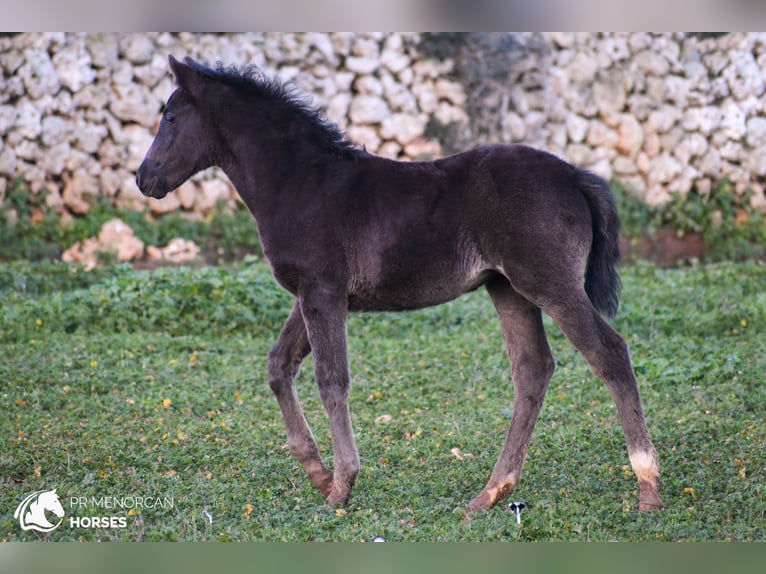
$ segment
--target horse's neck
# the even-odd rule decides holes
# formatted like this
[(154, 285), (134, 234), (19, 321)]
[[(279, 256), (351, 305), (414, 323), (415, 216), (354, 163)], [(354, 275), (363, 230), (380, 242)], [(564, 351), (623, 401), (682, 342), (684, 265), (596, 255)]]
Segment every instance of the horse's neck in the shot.
[(296, 182), (302, 182), (306, 179), (293, 177), (298, 172), (302, 170), (308, 175), (311, 168), (297, 157), (320, 157), (321, 151), (302, 148), (300, 156), (296, 154), (295, 147), (290, 141), (285, 141), (284, 136), (266, 139), (256, 139), (242, 146), (235, 146), (239, 151), (231, 154), (227, 161), (222, 163), (221, 167), (231, 181), (243, 201), (255, 216), (259, 223), (270, 220), (287, 198), (291, 196)]

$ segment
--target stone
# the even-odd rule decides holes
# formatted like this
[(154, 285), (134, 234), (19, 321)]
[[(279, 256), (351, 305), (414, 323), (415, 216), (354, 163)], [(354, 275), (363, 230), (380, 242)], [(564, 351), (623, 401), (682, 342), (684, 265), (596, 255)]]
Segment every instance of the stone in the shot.
[(711, 146), (706, 153), (702, 157), (697, 166), (700, 172), (717, 180), (721, 178), (721, 172), (722, 160), (718, 151)]
[(412, 92), (416, 99), (419, 107), (422, 112), (429, 114), (434, 113), (438, 106), (438, 97), (434, 84), (430, 82), (424, 82), (413, 85)]
[(198, 192), (196, 184), (194, 182), (187, 180), (174, 192), (182, 208), (186, 210), (191, 210), (194, 206)]
[(108, 131), (106, 127), (102, 125), (88, 123), (82, 120), (78, 120), (75, 126), (74, 141), (81, 150), (87, 153), (96, 154), (101, 146), (101, 142), (107, 137)]
[(660, 140), (661, 148), (671, 153), (674, 151), (686, 135), (686, 132), (681, 127), (676, 125), (667, 132), (660, 135)]
[(633, 64), (646, 74), (660, 77), (664, 77), (669, 72), (669, 65), (666, 59), (661, 55), (650, 49), (651, 50), (644, 50), (634, 55), (632, 60)]
[(568, 75), (571, 82), (587, 84), (594, 80), (598, 67), (595, 59), (581, 52), (578, 52), (567, 67)]
[(582, 166), (591, 164), (595, 159), (593, 150), (589, 146), (578, 143), (570, 144), (567, 147), (564, 155), (567, 160), (575, 165)]
[(306, 39), (310, 46), (314, 47), (322, 56), (324, 60), (333, 65), (335, 65), (337, 61), (334, 46), (329, 34), (325, 33), (317, 33), (314, 32), (306, 34)]
[(634, 33), (629, 35), (628, 41), (628, 45), (630, 49), (634, 54), (642, 51), (650, 47), (652, 41), (651, 36), (647, 33)]
[(688, 108), (684, 113), (682, 120), (682, 126), (688, 131), (698, 131), (703, 135), (709, 135), (720, 126), (721, 118), (721, 112), (719, 108), (715, 106), (698, 107)]
[[(468, 117), (462, 108), (452, 105), (446, 102), (440, 102), (438, 105), (436, 110), (433, 115), (434, 118), (443, 125), (458, 124), (464, 124), (468, 123)], [(535, 113), (533, 112), (527, 115), (528, 118)]]
[(55, 145), (48, 147), (42, 155), (39, 161), (37, 162), (39, 167), (49, 174), (59, 175), (63, 172), (67, 161), (71, 154), (71, 148), (68, 142), (63, 141)]
[(83, 169), (79, 168), (70, 175), (65, 172), (62, 176), (64, 183), (64, 189), (62, 193), (62, 199), (67, 208), (72, 212), (79, 215), (85, 215), (90, 209), (91, 205), (95, 203), (98, 196), (98, 180)]
[(751, 96), (760, 96), (766, 88), (762, 71), (751, 52), (734, 51), (727, 54), (727, 58), (729, 62), (722, 72), (722, 75), (728, 84), (730, 92), (736, 100), (741, 100)]
[(380, 80), (373, 76), (368, 75), (358, 76), (354, 84), (354, 88), (357, 93), (366, 95), (379, 96), (383, 96), (383, 86)]
[(738, 140), (743, 138), (747, 131), (745, 114), (741, 108), (733, 101), (727, 101), (720, 107), (721, 113), (721, 120), (719, 128), (726, 137), (732, 140)]
[(161, 248), (153, 246), (148, 246), (146, 250), (147, 254), (147, 260), (154, 262), (168, 262), (174, 264), (186, 263), (195, 260), (201, 252), (200, 248), (192, 241), (182, 238), (172, 238), (165, 247)]
[(40, 146), (36, 141), (23, 140), (14, 146), (14, 150), (18, 158), (24, 160), (31, 162), (36, 162), (41, 153)]
[(40, 109), (30, 100), (25, 99), (17, 104), (17, 116), (15, 124), (15, 130), (22, 137), (29, 140), (34, 140), (41, 134), (42, 124), (42, 115)]
[(421, 115), (415, 116), (407, 114), (398, 113), (385, 118), (382, 123), (380, 129), (380, 135), (383, 139), (390, 140), (394, 140), (403, 146), (405, 146), (424, 134), (425, 128), (428, 118), (426, 115)]
[(525, 140), (526, 134), (526, 125), (523, 119), (519, 115), (514, 112), (507, 112), (502, 119), (503, 140), (511, 142), (521, 142)]
[(570, 141), (574, 143), (581, 143), (584, 139), (587, 133), (589, 124), (588, 120), (575, 114), (569, 114), (565, 121), (568, 136)]
[(160, 108), (153, 102), (147, 102), (145, 93), (138, 84), (133, 83), (121, 84), (118, 83), (113, 86), (112, 91), (113, 97), (109, 105), (109, 109), (116, 118), (124, 122), (134, 122), (145, 127), (150, 127), (155, 119)]
[(71, 92), (76, 93), (86, 85), (92, 83), (96, 77), (96, 73), (91, 64), (92, 62), (90, 54), (87, 50), (83, 41), (77, 41), (66, 46), (53, 57), (53, 61), (60, 84)]
[(614, 120), (622, 111), (625, 106), (627, 97), (625, 86), (616, 75), (613, 74), (602, 80), (597, 82), (593, 86), (593, 90), (592, 94), (593, 100), (601, 115), (607, 123), (614, 123), (608, 119)]
[(637, 173), (638, 169), (635, 163), (629, 158), (625, 156), (618, 156), (614, 161), (612, 165), (614, 172), (620, 175), (632, 175)]
[(659, 154), (661, 147), (661, 143), (659, 135), (651, 126), (647, 125), (644, 134), (644, 144), (642, 149), (646, 153), (648, 157), (652, 158)]
[(115, 253), (119, 262), (125, 262), (132, 261), (139, 258), (143, 255), (144, 243), (134, 235), (133, 230), (119, 218), (115, 218), (104, 223), (98, 235), (98, 241), (105, 251), (109, 251)]
[(352, 41), (351, 54), (354, 56), (365, 58), (377, 59), (380, 51), (380, 46), (378, 42), (370, 37), (358, 36)]
[(359, 74), (370, 74), (377, 70), (380, 64), (379, 58), (361, 57), (350, 56), (345, 59), (345, 67), (352, 72)]
[(17, 73), (19, 77), (22, 81), (27, 95), (34, 100), (41, 98), (44, 95), (54, 95), (60, 90), (60, 83), (56, 69), (50, 57), (46, 51), (27, 50), (24, 55), (26, 63), (20, 67)]
[(421, 137), (408, 144), (405, 148), (405, 154), (410, 158), (416, 160), (429, 160), (442, 156), (441, 147), (438, 141), (428, 139)]
[(758, 116), (760, 117), (753, 117), (747, 120), (746, 125), (746, 133), (747, 131), (746, 139), (748, 146), (755, 148), (759, 147), (766, 146), (766, 118)]
[(686, 165), (694, 158), (700, 157), (708, 151), (708, 140), (698, 133), (687, 134), (682, 139), (678, 145), (674, 147), (672, 151), (674, 156), (677, 157), (682, 164)]
[(13, 150), (9, 147), (4, 147), (0, 152), (0, 174), (6, 176), (6, 178), (14, 178), (18, 176), (16, 169), (17, 169), (17, 159)]
[(610, 161), (604, 158), (599, 160), (592, 164), (586, 166), (588, 170), (589, 170), (600, 176), (608, 181), (612, 179), (613, 175), (613, 169)]
[(381, 143), (381, 139), (376, 129), (367, 125), (353, 125), (348, 128), (346, 134), (351, 140), (371, 152), (376, 152)]
[(84, 241), (77, 242), (67, 249), (62, 254), (62, 261), (68, 263), (74, 263), (83, 265), (88, 270), (95, 268), (98, 262), (98, 254), (100, 251), (100, 245), (97, 238), (90, 238)]
[(116, 171), (109, 169), (104, 169), (99, 175), (99, 181), (101, 194), (107, 198), (114, 198), (116, 195), (120, 187), (121, 179), (120, 175)]
[(206, 214), (213, 210), (219, 202), (228, 202), (232, 196), (232, 187), (228, 180), (220, 179), (207, 179), (200, 182), (199, 186), (200, 194), (196, 202), (197, 210), (202, 213)]
[(384, 97), (392, 111), (408, 113), (418, 113), (418, 103), (413, 94), (405, 86), (398, 82), (390, 74), (382, 74), (381, 81), (384, 92)]
[(631, 157), (635, 156), (641, 148), (644, 142), (644, 131), (639, 121), (633, 116), (628, 114), (621, 115), (617, 130), (618, 138), (616, 146), (617, 150), (623, 154)]
[(631, 54), (628, 44), (628, 40), (626, 37), (612, 36), (603, 39), (599, 44), (598, 48), (598, 52), (605, 55), (612, 62), (620, 62), (629, 58)]
[(69, 140), (73, 130), (72, 122), (61, 117), (57, 116), (47, 116), (41, 120), (41, 139), (43, 146), (50, 147), (55, 146)]
[(397, 74), (407, 68), (411, 65), (411, 60), (407, 55), (392, 49), (384, 49), (380, 57), (380, 64), (393, 73)]
[(644, 94), (639, 94), (633, 93), (627, 99), (627, 104), (628, 112), (634, 116), (638, 120), (642, 122), (646, 120), (651, 112), (655, 109), (657, 104), (650, 98)]
[(463, 106), (466, 101), (466, 95), (462, 85), (458, 82), (448, 80), (441, 78), (435, 82), (435, 89), (437, 97), (441, 99), (445, 99), (456, 106)]
[(618, 134), (603, 123), (597, 120), (594, 120), (590, 122), (586, 140), (589, 145), (595, 148), (604, 147), (615, 148), (619, 140)]
[(717, 147), (719, 153), (722, 159), (738, 163), (744, 154), (744, 147), (739, 142), (728, 140)]
[(150, 62), (156, 50), (151, 38), (145, 34), (125, 34), (120, 37), (120, 50), (125, 58), (130, 62), (134, 64), (142, 64)]
[(155, 53), (150, 62), (144, 65), (134, 66), (134, 77), (142, 84), (149, 87), (155, 86), (158, 82), (166, 77), (168, 69), (167, 57), (163, 54)]
[(669, 75), (664, 80), (666, 89), (665, 92), (665, 98), (677, 107), (684, 107), (693, 83), (689, 80), (675, 75)]
[(150, 199), (148, 203), (151, 213), (155, 215), (162, 215), (174, 212), (178, 210), (181, 204), (177, 194), (173, 191), (161, 199)]
[(0, 134), (6, 134), (12, 127), (16, 125), (16, 120), (18, 116), (18, 111), (14, 106), (8, 105), (0, 106)]
[(89, 35), (87, 44), (87, 48), (90, 54), (92, 65), (97, 68), (110, 68), (119, 58), (119, 42), (116, 34), (104, 33)]
[(676, 107), (666, 105), (650, 113), (647, 122), (655, 131), (661, 134), (669, 131), (681, 117), (681, 113)]
[(97, 84), (91, 84), (84, 87), (73, 95), (73, 103), (77, 108), (84, 109), (91, 109), (100, 110), (106, 107), (109, 101), (110, 93), (103, 85)]
[(122, 131), (123, 141), (127, 148), (126, 168), (131, 171), (136, 171), (139, 167), (152, 143), (153, 139), (152, 135), (145, 129), (137, 125), (127, 125)]
[(325, 111), (326, 118), (343, 129), (347, 124), (347, 116), (352, 99), (351, 93), (341, 92), (331, 98)]
[(398, 159), (401, 152), (403, 148), (397, 143), (392, 141), (388, 141), (383, 143), (378, 149), (377, 154), (382, 157), (392, 159)]
[(574, 40), (574, 34), (567, 32), (552, 32), (547, 34), (550, 39), (560, 48), (569, 48), (573, 46)]
[(390, 111), (385, 101), (381, 98), (376, 96), (362, 95), (358, 95), (353, 98), (350, 106), (349, 117), (352, 123), (357, 124), (376, 124), (381, 122), (390, 115)]

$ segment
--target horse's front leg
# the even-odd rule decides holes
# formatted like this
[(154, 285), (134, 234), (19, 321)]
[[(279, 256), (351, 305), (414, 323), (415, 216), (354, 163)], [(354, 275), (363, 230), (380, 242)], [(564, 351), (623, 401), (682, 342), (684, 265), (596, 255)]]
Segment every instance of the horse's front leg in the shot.
[(305, 419), (297, 394), (294, 381), (303, 360), (311, 351), (299, 304), (296, 302), (294, 307), (268, 357), (269, 375), (269, 384), (276, 397), (282, 412), (287, 434), (288, 445), (292, 454), (304, 468), (315, 486), (327, 497), (332, 487), (332, 473), (324, 467), (313, 435)]
[(300, 306), (314, 358), (316, 379), (322, 400), (330, 419), (334, 459), (332, 488), (327, 498), (328, 505), (346, 504), (360, 468), (359, 458), (353, 434), (348, 407), (350, 384), (347, 354), (346, 324), (348, 301), (345, 291), (314, 285), (299, 295)]

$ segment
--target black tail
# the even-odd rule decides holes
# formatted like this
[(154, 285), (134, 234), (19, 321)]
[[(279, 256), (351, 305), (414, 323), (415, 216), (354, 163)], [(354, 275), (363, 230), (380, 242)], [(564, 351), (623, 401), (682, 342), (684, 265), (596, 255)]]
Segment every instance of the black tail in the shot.
[(620, 224), (614, 197), (608, 183), (602, 178), (592, 173), (580, 171), (579, 174), (578, 187), (587, 200), (592, 215), (593, 238), (585, 275), (585, 290), (594, 307), (603, 314), (612, 318), (618, 310), (621, 284), (619, 275), (616, 267), (620, 259), (619, 236)]

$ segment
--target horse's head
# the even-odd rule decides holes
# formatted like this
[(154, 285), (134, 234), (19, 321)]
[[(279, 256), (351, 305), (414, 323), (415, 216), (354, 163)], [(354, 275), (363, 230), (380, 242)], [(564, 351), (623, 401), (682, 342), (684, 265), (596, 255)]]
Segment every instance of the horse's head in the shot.
[(54, 490), (45, 492), (40, 495), (38, 499), (38, 505), (54, 514), (59, 518), (63, 517), (65, 513), (55, 489)]
[(151, 146), (137, 172), (136, 181), (138, 187), (145, 196), (161, 199), (196, 173), (212, 165), (209, 125), (209, 120), (202, 111), (206, 109), (204, 95), (209, 83), (205, 77), (193, 67), (194, 62), (188, 57), (183, 64), (170, 55), (169, 63), (178, 87), (169, 98), (165, 106), (159, 129)]

